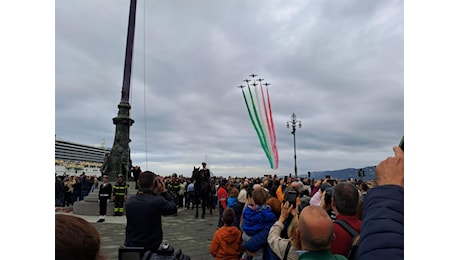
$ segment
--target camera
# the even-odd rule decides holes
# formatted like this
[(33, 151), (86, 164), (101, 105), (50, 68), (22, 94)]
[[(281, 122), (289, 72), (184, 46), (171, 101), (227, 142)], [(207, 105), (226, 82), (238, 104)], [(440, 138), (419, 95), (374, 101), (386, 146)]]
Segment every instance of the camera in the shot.
[(174, 247), (167, 243), (161, 243), (157, 251), (158, 256), (159, 255), (163, 255), (172, 256), (174, 253)]
[[(167, 243), (162, 243), (158, 248), (157, 252), (152, 252), (154, 251), (149, 250), (144, 253), (143, 254), (141, 259), (144, 260), (160, 260), (162, 259), (167, 260), (190, 260), (189, 256), (184, 254), (181, 249), (176, 250), (175, 251), (173, 246)], [(125, 259), (123, 258), (118, 258), (121, 259)], [(135, 259), (133, 258), (128, 258), (131, 259)]]
[(334, 188), (335, 187), (328, 183), (327, 183), (320, 185), (320, 189), (322, 193), (325, 192), (325, 203), (327, 204), (331, 204), (332, 200), (332, 195)]
[(332, 203), (332, 196), (334, 188), (333, 186), (331, 187), (329, 187), (325, 189), (325, 203), (328, 205)]

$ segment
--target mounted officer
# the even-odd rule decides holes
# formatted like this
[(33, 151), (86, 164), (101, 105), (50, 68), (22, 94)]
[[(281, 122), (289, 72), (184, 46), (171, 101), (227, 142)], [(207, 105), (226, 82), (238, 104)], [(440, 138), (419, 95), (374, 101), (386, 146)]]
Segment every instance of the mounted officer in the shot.
[(205, 167), (207, 166), (206, 162), (202, 162), (202, 170), (201, 168), (200, 172), (203, 177), (205, 182), (208, 183), (209, 183), (210, 178), (211, 174), (209, 169)]

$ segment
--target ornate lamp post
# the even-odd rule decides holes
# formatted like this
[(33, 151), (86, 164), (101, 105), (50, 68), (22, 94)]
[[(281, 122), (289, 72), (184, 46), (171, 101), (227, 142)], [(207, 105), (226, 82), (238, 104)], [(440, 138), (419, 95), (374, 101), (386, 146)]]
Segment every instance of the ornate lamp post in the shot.
[(287, 121), (287, 125), (286, 123), (287, 128), (292, 128), (292, 132), (294, 139), (294, 166), (295, 178), (297, 178), (297, 172), (296, 153), (296, 139), (295, 137), (296, 127), (301, 128), (301, 121), (299, 121), (296, 119), (296, 115), (294, 112), (291, 116), (291, 121)]

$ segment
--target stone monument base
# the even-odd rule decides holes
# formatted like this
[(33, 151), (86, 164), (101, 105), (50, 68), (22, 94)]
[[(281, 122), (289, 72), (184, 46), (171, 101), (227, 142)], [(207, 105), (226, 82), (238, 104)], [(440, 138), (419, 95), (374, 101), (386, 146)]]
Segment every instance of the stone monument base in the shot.
[[(99, 216), (98, 190), (94, 190), (96, 191), (91, 192), (86, 196), (84, 200), (80, 201), (74, 202), (73, 207), (73, 213), (79, 215)], [(133, 181), (129, 182), (128, 180), (128, 197), (136, 194), (138, 192), (135, 188), (135, 184)], [(107, 215), (110, 216), (114, 214), (114, 202), (110, 201), (107, 206)], [(111, 182), (112, 186), (115, 184)]]

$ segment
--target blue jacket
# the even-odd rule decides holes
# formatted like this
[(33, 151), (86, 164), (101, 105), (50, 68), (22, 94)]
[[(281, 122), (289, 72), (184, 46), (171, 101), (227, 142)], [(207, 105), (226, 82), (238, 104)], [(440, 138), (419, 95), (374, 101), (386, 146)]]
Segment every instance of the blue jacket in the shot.
[[(261, 230), (268, 225), (272, 225), (276, 220), (276, 217), (269, 206), (266, 205), (260, 206), (257, 205), (255, 206), (251, 204), (244, 209), (243, 214), (243, 227), (242, 225), (243, 230), (247, 235), (252, 236), (257, 233)], [(267, 234), (268, 237), (268, 231)]]
[(162, 223), (161, 216), (164, 215), (171, 215), (177, 213), (177, 208), (172, 195), (167, 192), (162, 193), (161, 196), (157, 196), (152, 190), (146, 190), (142, 189), (134, 196), (129, 198), (126, 203), (125, 208), (127, 222), (126, 231), (125, 246), (134, 247), (142, 247), (156, 252), (163, 239)]
[(369, 190), (364, 201), (362, 222), (360, 235), (358, 259), (362, 260), (371, 259), (404, 259), (404, 190), (400, 186), (394, 185), (384, 185), (382, 186), (377, 186)]
[(271, 227), (276, 221), (269, 225), (265, 226), (263, 229), (251, 237), (251, 239), (243, 242), (243, 249), (251, 252), (255, 252), (259, 249), (262, 248), (264, 249), (263, 254), (263, 259), (266, 260), (279, 260), (280, 258), (274, 253), (269, 245), (267, 240), (269, 232)]
[[(276, 255), (271, 249), (267, 241), (268, 236), (270, 229), (277, 219), (273, 212), (271, 211), (270, 207), (264, 205), (261, 207), (257, 206), (254, 208), (248, 206), (244, 209), (243, 214), (243, 229), (247, 234), (251, 236), (251, 239), (243, 242), (243, 249), (251, 252), (255, 252), (262, 248), (264, 249), (263, 254), (263, 260), (277, 260), (279, 259)], [(252, 223), (252, 226), (247, 224)]]
[(232, 197), (228, 197), (226, 207), (231, 207), (237, 202), (237, 198)]

